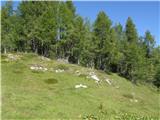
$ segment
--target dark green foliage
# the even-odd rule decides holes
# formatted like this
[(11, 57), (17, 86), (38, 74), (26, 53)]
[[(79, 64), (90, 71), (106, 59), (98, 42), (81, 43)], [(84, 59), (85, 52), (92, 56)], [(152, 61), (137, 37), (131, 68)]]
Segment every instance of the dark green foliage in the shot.
[(81, 40), (80, 45), (80, 49), (81, 47), (80, 52), (80, 58), (79, 60), (81, 65), (88, 67), (89, 67), (93, 68), (94, 66), (95, 58), (96, 52), (95, 54), (95, 49), (96, 47), (93, 41), (93, 35), (91, 31), (91, 26), (89, 21), (87, 19), (84, 24), (84, 31), (83, 33), (84, 39)]
[(155, 77), (155, 81), (153, 82), (159, 89), (160, 85), (160, 66), (156, 73)]
[(95, 68), (99, 69), (106, 70), (108, 69), (108, 65), (109, 65), (111, 61), (110, 56), (110, 52), (111, 48), (110, 44), (112, 44), (111, 41), (110, 31), (111, 29), (111, 21), (107, 15), (102, 11), (98, 13), (98, 15), (96, 20), (94, 24), (94, 28), (93, 32), (94, 34), (94, 38), (93, 38), (95, 46), (95, 50), (94, 51), (96, 55), (95, 56)]
[(119, 63), (118, 66), (120, 74), (126, 77), (131, 80), (131, 81), (135, 83), (139, 80), (142, 80), (142, 77), (145, 72), (144, 73), (145, 59), (145, 54), (142, 47), (137, 43), (139, 43), (139, 39), (138, 38), (136, 29), (134, 24), (131, 18), (129, 17), (127, 20), (125, 33), (126, 37), (124, 37), (123, 41), (121, 43), (125, 44), (124, 45), (119, 47), (121, 52), (121, 58)]
[(153, 49), (154, 45), (154, 39), (150, 32), (151, 31), (146, 31), (145, 34), (145, 39), (144, 37), (145, 41), (144, 39), (144, 44), (146, 48), (146, 55), (147, 57), (151, 57), (152, 53), (151, 53)]
[(14, 16), (13, 14), (13, 10), (12, 1), (8, 1), (3, 7), (2, 5), (1, 16), (1, 31), (2, 29), (1, 33), (2, 37), (1, 35), (1, 51), (5, 53), (8, 51), (12, 50), (13, 51), (15, 46), (14, 41), (14, 36), (12, 31), (13, 27), (14, 24), (12, 20)]
[(129, 17), (128, 17), (126, 25), (126, 33), (127, 41), (131, 43), (134, 42), (136, 43), (138, 38), (137, 31), (133, 22), (131, 18)]
[[(160, 62), (160, 51), (159, 47), (155, 47), (155, 40), (150, 31), (146, 31), (145, 36), (139, 37), (137, 32), (136, 27), (132, 19), (128, 17), (125, 28), (119, 23), (115, 25), (112, 25), (112, 22), (104, 11), (99, 12), (95, 21), (93, 25), (87, 20), (76, 14), (76, 9), (72, 1), (24, 1), (20, 2), (17, 10), (13, 11), (13, 6), (11, 1), (7, 1), (5, 5), (2, 6), (1, 13), (1, 23), (2, 31), (1, 52), (5, 53), (8, 52), (34, 52), (41, 55), (54, 59), (58, 58), (67, 59), (70, 63), (79, 64), (84, 66), (93, 68), (100, 69), (106, 72), (116, 72), (125, 77), (129, 79), (134, 83), (138, 82), (142, 82), (153, 83), (159, 87), (160, 82), (159, 78), (160, 74), (159, 70)], [(57, 69), (69, 69), (65, 66), (58, 66)], [(29, 56), (29, 58), (21, 58), (24, 59), (28, 59), (35, 56)], [(19, 72), (18, 70), (13, 72)]]

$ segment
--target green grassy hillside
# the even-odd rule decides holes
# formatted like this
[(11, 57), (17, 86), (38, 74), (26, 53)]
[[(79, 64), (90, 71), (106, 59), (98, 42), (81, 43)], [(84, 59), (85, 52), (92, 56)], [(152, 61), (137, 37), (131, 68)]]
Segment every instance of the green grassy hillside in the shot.
[[(158, 104), (159, 94), (155, 88), (147, 86), (138, 85), (134, 85), (127, 80), (115, 74), (107, 74), (101, 71), (94, 70), (71, 64), (67, 64), (65, 63), (47, 59), (33, 54), (26, 54), (18, 53), (20, 54), (2, 55), (1, 58), (1, 64), (2, 82), (1, 80), (2, 88), (2, 120), (15, 119), (27, 120), (38, 119), (47, 119), (51, 120), (55, 119), (76, 120), (86, 119), (93, 120), (95, 119), (100, 120), (158, 120), (160, 107)], [(100, 80), (98, 84), (92, 79), (87, 77), (90, 72), (94, 72)], [(40, 66), (47, 69), (46, 71), (38, 70), (31, 70), (31, 66)], [(81, 84), (88, 86), (86, 88), (75, 88), (75, 86)], [(111, 85), (105, 81), (106, 77), (111, 83)], [(65, 70), (61, 72), (56, 72), (56, 70)]]

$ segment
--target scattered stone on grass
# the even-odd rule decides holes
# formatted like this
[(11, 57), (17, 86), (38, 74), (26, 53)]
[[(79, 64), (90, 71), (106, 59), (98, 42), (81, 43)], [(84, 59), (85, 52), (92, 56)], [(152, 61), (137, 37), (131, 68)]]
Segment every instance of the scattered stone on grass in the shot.
[(48, 69), (40, 65), (35, 64), (31, 66), (30, 67), (31, 70), (40, 71), (44, 71), (44, 72), (48, 70)]
[(114, 88), (118, 89), (121, 87), (117, 86)]
[(78, 70), (74, 73), (78, 76), (82, 75), (81, 74)]
[(51, 61), (52, 60), (46, 57), (42, 56), (41, 57), (40, 56), (41, 60), (47, 61)]
[(110, 85), (112, 85), (109, 79), (107, 78), (104, 80)]
[(98, 82), (99, 84), (100, 80), (94, 72), (90, 72), (89, 74), (90, 75), (86, 77), (89, 78), (94, 79), (97, 84)]
[(58, 69), (54, 71), (57, 73), (65, 72), (64, 71), (64, 69)]
[(49, 68), (50, 71), (54, 71), (54, 69), (53, 68)]
[(134, 102), (137, 103), (139, 101), (136, 99), (130, 99), (130, 102)]
[(69, 63), (68, 60), (69, 59), (59, 59), (61, 58), (57, 59), (58, 62), (65, 63)]
[(4, 60), (9, 61), (16, 61), (21, 59), (21, 56), (20, 55), (8, 54), (7, 53), (7, 58)]
[(87, 86), (86, 85), (78, 84), (80, 85), (75, 85), (76, 90), (78, 88), (87, 88)]
[(47, 71), (48, 69), (47, 68), (43, 68), (43, 71)]
[(137, 98), (136, 100), (135, 98), (134, 102), (138, 102)]

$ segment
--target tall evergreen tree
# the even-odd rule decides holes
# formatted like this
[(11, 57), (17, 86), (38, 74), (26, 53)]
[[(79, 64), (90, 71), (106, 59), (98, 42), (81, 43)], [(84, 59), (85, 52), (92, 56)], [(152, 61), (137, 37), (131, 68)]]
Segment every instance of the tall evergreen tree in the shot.
[(84, 27), (84, 31), (83, 33), (84, 39), (81, 40), (80, 45), (81, 50), (80, 55), (80, 64), (87, 67), (93, 68), (95, 67), (95, 63), (96, 53), (95, 55), (96, 46), (93, 40), (93, 33), (91, 29), (91, 25), (88, 19), (86, 19), (85, 22)]
[(127, 41), (131, 43), (134, 42), (132, 43), (136, 43), (138, 40), (138, 36), (137, 31), (135, 27), (135, 25), (130, 17), (128, 17), (126, 24), (126, 31)]
[(146, 47), (146, 56), (149, 57), (150, 57), (152, 51), (154, 46), (154, 38), (151, 34), (150, 31), (146, 31), (145, 34), (145, 38), (143, 39), (145, 39), (144, 43)]
[(72, 44), (71, 45), (72, 40), (71, 36), (72, 36), (74, 25), (73, 26), (74, 22), (75, 14), (73, 10), (74, 9), (76, 8), (71, 8), (75, 6), (71, 5), (73, 3), (68, 2), (70, 3), (61, 2), (59, 6), (60, 6), (59, 11), (59, 29), (58, 27), (59, 35), (59, 40), (57, 45), (58, 49), (58, 51), (57, 49), (59, 55), (58, 57), (66, 58), (68, 59), (71, 54)]
[(136, 81), (138, 78), (139, 72), (138, 74), (139, 67), (140, 69), (142, 55), (139, 53), (141, 53), (140, 49), (138, 45), (138, 38), (137, 31), (133, 22), (131, 18), (130, 17), (127, 19), (126, 26), (126, 41), (127, 39), (125, 46), (125, 50), (123, 51), (125, 58), (123, 61), (124, 71), (123, 75), (125, 76), (134, 82), (136, 82)]
[(1, 38), (2, 42), (1, 40), (1, 46), (2, 52), (6, 53), (7, 51), (11, 51), (11, 48), (13, 52), (13, 49), (12, 49), (14, 45), (14, 41), (12, 40), (14, 40), (12, 32), (13, 27), (12, 29), (14, 23), (13, 22), (11, 18), (13, 13), (13, 8), (12, 1), (7, 1), (5, 5), (3, 7), (2, 5), (1, 16), (1, 29), (2, 27), (1, 31), (2, 35), (1, 33), (2, 37)]
[[(93, 30), (94, 34), (94, 41), (96, 46), (95, 51), (96, 55), (95, 62), (95, 68), (105, 70), (103, 69), (107, 69), (105, 65), (105, 64), (108, 65), (105, 63), (108, 56), (107, 52), (108, 52), (110, 45), (109, 47), (110, 35), (111, 24), (112, 24), (110, 19), (109, 18), (105, 13), (106, 12), (100, 11), (98, 15), (96, 21), (95, 21)], [(105, 46), (108, 45), (108, 48)], [(109, 60), (108, 63), (110, 62)]]

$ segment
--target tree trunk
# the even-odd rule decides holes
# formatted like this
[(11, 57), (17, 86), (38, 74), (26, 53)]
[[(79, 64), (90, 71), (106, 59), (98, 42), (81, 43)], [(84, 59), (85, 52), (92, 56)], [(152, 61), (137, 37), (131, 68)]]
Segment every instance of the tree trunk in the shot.
[(41, 47), (41, 54), (44, 55), (45, 51), (45, 46), (43, 46), (43, 42), (42, 40)]
[(66, 59), (67, 61), (65, 62), (69, 63), (69, 56), (67, 56)]
[(4, 48), (4, 54), (8, 53), (7, 52), (6, 48)]
[(56, 44), (55, 48), (56, 46), (56, 57), (58, 54), (58, 49)]
[(38, 52), (38, 48), (36, 46), (35, 51), (36, 55)]

